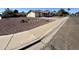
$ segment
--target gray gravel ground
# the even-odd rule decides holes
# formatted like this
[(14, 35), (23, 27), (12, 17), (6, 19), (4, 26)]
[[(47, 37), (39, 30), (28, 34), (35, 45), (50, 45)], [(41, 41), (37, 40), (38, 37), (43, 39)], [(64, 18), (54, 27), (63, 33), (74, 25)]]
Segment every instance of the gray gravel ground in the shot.
[[(49, 21), (53, 21), (51, 18), (50, 20), (48, 19), (36, 18), (32, 18), (28, 17), (30, 18), (24, 17), (19, 17), (17, 18), (7, 18), (0, 20), (0, 36), (3, 35), (7, 35), (20, 32), (26, 31), (34, 28), (45, 24), (51, 22)], [(24, 20), (24, 23), (21, 21)]]

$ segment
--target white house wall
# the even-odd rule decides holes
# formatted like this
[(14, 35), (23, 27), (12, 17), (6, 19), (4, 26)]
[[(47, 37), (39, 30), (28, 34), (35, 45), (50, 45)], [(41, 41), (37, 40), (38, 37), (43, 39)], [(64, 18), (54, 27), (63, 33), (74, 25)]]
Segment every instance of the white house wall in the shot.
[(34, 12), (30, 12), (27, 16), (28, 17), (35, 17), (35, 13)]
[(0, 17), (0, 21), (2, 18), (3, 17)]

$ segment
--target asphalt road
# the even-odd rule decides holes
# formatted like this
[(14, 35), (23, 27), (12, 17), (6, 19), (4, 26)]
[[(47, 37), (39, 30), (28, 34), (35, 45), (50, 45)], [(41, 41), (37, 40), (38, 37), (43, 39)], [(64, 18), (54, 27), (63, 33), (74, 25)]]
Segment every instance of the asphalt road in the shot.
[(48, 50), (78, 50), (79, 48), (79, 17), (70, 17), (67, 21), (60, 29), (52, 39), (48, 44), (49, 45), (45, 48), (43, 49)]

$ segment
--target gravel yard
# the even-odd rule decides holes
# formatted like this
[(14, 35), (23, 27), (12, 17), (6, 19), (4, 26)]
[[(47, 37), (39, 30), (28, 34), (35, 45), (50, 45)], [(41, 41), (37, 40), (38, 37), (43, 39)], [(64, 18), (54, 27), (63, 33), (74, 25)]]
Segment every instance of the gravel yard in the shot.
[(17, 18), (8, 18), (0, 20), (0, 35), (7, 35), (20, 32), (29, 30), (34, 28), (48, 23), (55, 20), (50, 19), (38, 18), (29, 18), (23, 17), (19, 17)]

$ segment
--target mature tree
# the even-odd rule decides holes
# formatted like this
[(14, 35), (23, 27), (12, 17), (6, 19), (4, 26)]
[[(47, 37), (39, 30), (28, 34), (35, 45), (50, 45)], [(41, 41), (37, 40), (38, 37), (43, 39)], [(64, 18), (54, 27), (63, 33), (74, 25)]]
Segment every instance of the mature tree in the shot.
[(26, 15), (26, 14), (23, 10), (20, 14), (21, 17), (25, 17)]
[(68, 8), (67, 10), (70, 11), (72, 9)]
[(5, 10), (2, 14), (2, 17), (9, 18), (7, 17), (12, 17), (13, 15), (13, 11), (8, 8), (6, 9)]
[(16, 10), (12, 10), (8, 8), (6, 9), (5, 10), (2, 14), (3, 19), (4, 18), (15, 17), (20, 17), (20, 12), (19, 14), (18, 10), (14, 9)]
[(18, 9), (17, 11), (15, 8), (14, 13), (18, 13)]
[(56, 16), (56, 12), (57, 13), (54, 9), (53, 14), (53, 16)]
[(58, 16), (65, 16), (69, 15), (69, 13), (63, 9), (60, 9), (57, 13)]
[(14, 16), (12, 17), (20, 17), (19, 11), (15, 9), (13, 14)]
[(55, 9), (53, 12), (56, 13)]
[(69, 8), (67, 9), (70, 14), (70, 10), (72, 9)]
[(1, 14), (0, 14), (1, 17), (3, 15)]

